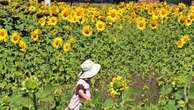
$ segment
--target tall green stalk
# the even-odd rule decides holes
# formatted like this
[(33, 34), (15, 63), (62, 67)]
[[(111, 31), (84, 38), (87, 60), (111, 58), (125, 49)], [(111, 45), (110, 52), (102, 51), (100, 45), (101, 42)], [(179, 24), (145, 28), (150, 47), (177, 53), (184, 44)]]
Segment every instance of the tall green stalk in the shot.
[(37, 101), (36, 94), (37, 93), (33, 92), (33, 100), (34, 106), (34, 110), (38, 110)]

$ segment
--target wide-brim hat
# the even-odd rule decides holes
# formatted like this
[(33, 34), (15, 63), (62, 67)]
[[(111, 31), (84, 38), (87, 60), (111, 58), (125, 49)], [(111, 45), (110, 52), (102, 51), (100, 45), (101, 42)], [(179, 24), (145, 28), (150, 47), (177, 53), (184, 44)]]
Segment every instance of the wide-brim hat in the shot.
[(94, 77), (100, 70), (101, 69), (101, 65), (93, 62), (92, 60), (88, 59), (82, 63), (80, 67), (81, 67), (81, 73), (80, 71), (79, 76), (81, 79)]

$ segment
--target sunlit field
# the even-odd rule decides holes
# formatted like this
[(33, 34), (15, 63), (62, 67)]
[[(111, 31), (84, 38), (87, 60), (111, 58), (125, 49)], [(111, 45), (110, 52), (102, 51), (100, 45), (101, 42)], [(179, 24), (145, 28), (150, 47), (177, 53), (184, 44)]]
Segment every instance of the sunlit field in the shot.
[(86, 59), (91, 59), (101, 64), (102, 68), (100, 72), (90, 81), (92, 101), (82, 101), (81, 110), (194, 110), (194, 59), (194, 29), (194, 6), (187, 6), (182, 3), (177, 5), (173, 5), (166, 3), (137, 3), (133, 2), (114, 4), (99, 4), (75, 3), (72, 5), (68, 3), (58, 2), (52, 2), (50, 6), (34, 1), (14, 1), (16, 2), (1, 3), (0, 6), (0, 110), (64, 110), (73, 94), (80, 69), (80, 64)]

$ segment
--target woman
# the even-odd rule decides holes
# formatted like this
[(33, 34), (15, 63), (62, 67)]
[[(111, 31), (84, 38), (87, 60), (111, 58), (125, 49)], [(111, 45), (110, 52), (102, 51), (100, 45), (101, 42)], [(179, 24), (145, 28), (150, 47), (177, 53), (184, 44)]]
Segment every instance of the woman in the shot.
[(90, 79), (96, 75), (100, 70), (101, 69), (101, 65), (99, 64), (94, 63), (94, 62), (89, 59), (85, 61), (81, 64), (80, 68), (81, 66), (81, 72), (79, 74), (79, 78), (80, 78), (77, 83), (76, 85), (76, 89), (74, 95), (72, 97), (68, 106), (65, 110), (79, 110), (81, 103), (80, 104), (80, 99), (89, 100), (91, 100), (90, 87), (89, 83)]

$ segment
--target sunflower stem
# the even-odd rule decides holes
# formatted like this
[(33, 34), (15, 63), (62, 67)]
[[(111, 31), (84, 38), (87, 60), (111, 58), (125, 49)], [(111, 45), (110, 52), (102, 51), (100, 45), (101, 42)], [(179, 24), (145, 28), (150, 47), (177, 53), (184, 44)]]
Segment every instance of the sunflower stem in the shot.
[(33, 100), (34, 106), (34, 110), (38, 110), (37, 101), (36, 95), (34, 91), (33, 93)]

